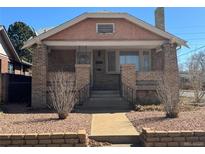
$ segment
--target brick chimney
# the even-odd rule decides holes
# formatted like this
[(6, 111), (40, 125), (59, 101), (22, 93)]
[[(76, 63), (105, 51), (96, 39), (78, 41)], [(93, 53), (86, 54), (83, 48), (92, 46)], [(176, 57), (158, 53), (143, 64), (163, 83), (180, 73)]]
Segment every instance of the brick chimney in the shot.
[(165, 31), (165, 26), (164, 11), (164, 7), (157, 7), (155, 11), (155, 26), (160, 29), (164, 31)]

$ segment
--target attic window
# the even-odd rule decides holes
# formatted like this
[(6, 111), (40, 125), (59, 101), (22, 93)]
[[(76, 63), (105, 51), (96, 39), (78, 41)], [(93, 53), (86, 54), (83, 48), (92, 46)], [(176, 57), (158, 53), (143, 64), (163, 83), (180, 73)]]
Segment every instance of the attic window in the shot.
[(114, 31), (114, 24), (112, 23), (99, 23), (97, 24), (96, 25), (96, 29), (97, 33), (103, 33), (104, 34), (109, 33), (113, 33)]

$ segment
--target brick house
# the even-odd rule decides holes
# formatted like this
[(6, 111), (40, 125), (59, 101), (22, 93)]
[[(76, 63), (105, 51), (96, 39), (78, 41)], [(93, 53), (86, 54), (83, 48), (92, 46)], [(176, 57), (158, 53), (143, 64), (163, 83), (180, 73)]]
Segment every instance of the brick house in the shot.
[(8, 73), (17, 74), (26, 75), (30, 75), (31, 68), (31, 64), (21, 60), (18, 55), (11, 42), (4, 27), (0, 25), (0, 73)]
[(134, 95), (139, 102), (153, 101), (154, 99), (155, 86), (153, 86), (153, 82), (157, 80), (158, 74), (162, 73), (168, 76), (172, 86), (173, 95), (178, 96), (178, 73), (177, 58), (176, 54), (178, 47), (187, 46), (185, 41), (165, 31), (164, 26), (164, 8), (157, 8), (155, 14), (156, 26), (151, 25), (126, 13), (99, 12), (95, 13), (85, 13), (75, 18), (41, 34), (36, 37), (25, 42), (24, 48), (35, 46), (35, 51), (33, 55), (33, 65), (32, 69), (33, 73), (32, 78), (32, 106), (37, 108), (46, 106), (49, 100), (47, 92), (48, 89), (49, 73), (58, 71), (63, 68), (64, 71), (70, 72), (75, 74), (75, 82), (79, 89), (88, 84), (90, 84), (91, 90), (114, 90), (118, 91), (122, 90), (122, 84), (134, 90)]

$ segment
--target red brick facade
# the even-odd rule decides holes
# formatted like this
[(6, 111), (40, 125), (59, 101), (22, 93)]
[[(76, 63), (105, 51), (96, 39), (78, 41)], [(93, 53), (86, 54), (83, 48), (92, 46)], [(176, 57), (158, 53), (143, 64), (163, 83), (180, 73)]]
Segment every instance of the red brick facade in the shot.
[(7, 57), (0, 55), (0, 60), (1, 64), (0, 65), (1, 69), (0, 72), (3, 73), (8, 73), (8, 64), (9, 60), (8, 57)]
[[(46, 39), (47, 40), (56, 40), (60, 41), (65, 40), (164, 40), (164, 38), (153, 33), (141, 27), (140, 27), (133, 23), (125, 19), (86, 19), (82, 21)], [(96, 23), (114, 23), (115, 25), (115, 32), (112, 34), (100, 34), (96, 33)]]

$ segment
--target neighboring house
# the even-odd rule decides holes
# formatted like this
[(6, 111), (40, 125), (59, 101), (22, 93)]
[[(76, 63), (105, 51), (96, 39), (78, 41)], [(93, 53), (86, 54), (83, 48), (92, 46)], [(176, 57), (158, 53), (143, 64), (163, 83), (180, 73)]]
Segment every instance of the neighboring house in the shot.
[(20, 60), (20, 59), (11, 42), (4, 27), (0, 25), (0, 73), (9, 73), (16, 74), (27, 75), (31, 75), (31, 64), (27, 62)]
[(126, 87), (134, 90), (134, 94), (138, 102), (152, 101), (155, 96), (155, 82), (160, 74), (166, 74), (172, 86), (173, 95), (178, 94), (178, 76), (177, 55), (176, 57), (177, 48), (181, 46), (187, 46), (185, 41), (169, 33), (164, 30), (164, 12), (163, 8), (157, 8), (155, 13), (156, 19), (156, 27), (149, 24), (126, 13), (99, 12), (95, 13), (85, 13), (67, 22), (45, 32), (34, 38), (29, 40), (25, 43), (23, 49), (32, 46), (36, 49), (33, 54), (32, 81), (32, 107), (45, 107), (49, 99), (48, 93), (47, 93), (50, 74), (61, 70), (75, 74), (75, 83), (77, 84), (77, 88), (80, 89), (87, 84), (90, 84), (91, 90), (117, 90), (119, 91), (123, 89), (122, 93), (125, 92)]

